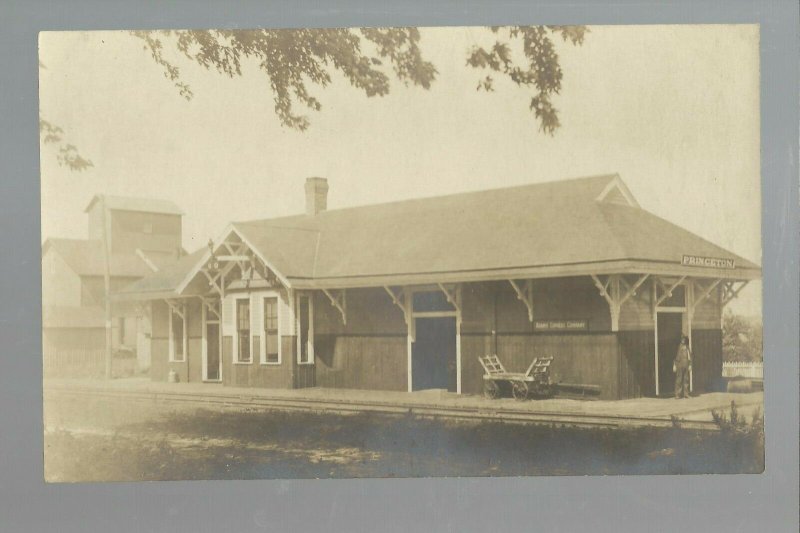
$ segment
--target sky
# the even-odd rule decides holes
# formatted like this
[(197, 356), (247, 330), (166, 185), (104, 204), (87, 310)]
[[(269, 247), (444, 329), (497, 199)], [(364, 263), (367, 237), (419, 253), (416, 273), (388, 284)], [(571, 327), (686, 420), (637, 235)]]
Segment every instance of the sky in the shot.
[[(171, 199), (184, 210), (184, 247), (191, 252), (217, 236), (230, 221), (295, 214), (304, 211), (304, 179), (309, 176), (327, 177), (330, 186), (328, 206), (334, 208), (618, 172), (642, 207), (748, 259), (761, 264), (758, 25), (683, 25), (679, 26), (591, 26), (582, 47), (556, 40), (564, 76), (561, 93), (553, 98), (562, 125), (552, 137), (541, 132), (528, 106), (532, 92), (501, 81), (490, 94), (475, 89), (484, 73), (466, 66), (466, 57), (473, 44), (491, 45), (495, 38), (487, 28), (421, 28), (422, 56), (434, 63), (439, 73), (430, 90), (394, 83), (388, 96), (368, 98), (338, 75), (328, 88), (308, 87), (323, 105), (320, 112), (308, 111), (312, 126), (304, 133), (282, 127), (275, 115), (267, 77), (254, 65), (244, 64), (244, 76), (232, 79), (196, 65), (169, 51), (166, 55), (181, 68), (181, 77), (194, 91), (194, 99), (186, 102), (136, 39), (126, 32), (45, 32), (40, 35), (40, 110), (43, 118), (62, 127), (66, 139), (95, 164), (83, 173), (59, 167), (53, 147), (44, 145), (41, 157), (42, 237), (86, 238), (86, 206), (96, 193)], [(753, 282), (729, 308), (746, 315), (761, 314), (761, 284)]]

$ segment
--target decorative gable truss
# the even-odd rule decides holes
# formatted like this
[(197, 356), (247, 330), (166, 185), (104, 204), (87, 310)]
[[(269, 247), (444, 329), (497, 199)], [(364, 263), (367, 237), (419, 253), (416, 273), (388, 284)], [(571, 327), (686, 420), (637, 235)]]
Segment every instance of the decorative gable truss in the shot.
[[(243, 241), (235, 231), (230, 231), (225, 238), (215, 245), (213, 241), (208, 241), (209, 252), (192, 277), (199, 274), (205, 277), (208, 283), (209, 293), (205, 299), (214, 298), (224, 298), (226, 290), (231, 284), (241, 285), (243, 288), (285, 285), (277, 274), (247, 243)], [(208, 306), (209, 311), (216, 314), (216, 310)]]

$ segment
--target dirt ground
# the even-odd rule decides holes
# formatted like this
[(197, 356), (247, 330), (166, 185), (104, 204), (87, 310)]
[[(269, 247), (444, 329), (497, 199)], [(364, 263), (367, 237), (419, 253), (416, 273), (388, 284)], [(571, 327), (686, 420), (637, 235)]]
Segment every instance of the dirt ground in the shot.
[(336, 415), (301, 412), (267, 412), (236, 408), (203, 408), (160, 402), (50, 395), (46, 401), (44, 417), (45, 478), (50, 482), (203, 479), (234, 479), (554, 475), (716, 473), (759, 472), (763, 470), (763, 432), (712, 432), (667, 428), (609, 429), (519, 425), (499, 422), (457, 422), (375, 414)]

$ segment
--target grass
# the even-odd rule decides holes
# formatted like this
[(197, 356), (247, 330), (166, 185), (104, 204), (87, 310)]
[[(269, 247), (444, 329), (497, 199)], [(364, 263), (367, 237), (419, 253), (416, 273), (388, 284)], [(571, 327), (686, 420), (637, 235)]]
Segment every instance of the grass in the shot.
[(702, 432), (682, 429), (677, 421), (672, 428), (611, 429), (521, 425), (498, 422), (464, 422), (371, 414), (341, 415), (185, 408), (165, 409), (163, 405), (145, 402), (134, 404), (112, 401), (70, 400), (47, 406), (46, 423), (51, 429), (45, 433), (45, 474), (49, 481), (314, 478), (452, 476), (732, 473), (763, 471), (763, 433)]

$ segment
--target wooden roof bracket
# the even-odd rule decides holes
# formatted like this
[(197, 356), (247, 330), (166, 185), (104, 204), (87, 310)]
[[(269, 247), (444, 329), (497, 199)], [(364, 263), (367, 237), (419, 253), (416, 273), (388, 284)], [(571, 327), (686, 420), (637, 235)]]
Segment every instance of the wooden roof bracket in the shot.
[(693, 290), (698, 288), (702, 291), (698, 294), (694, 294), (691, 303), (691, 311), (693, 315), (694, 311), (699, 304), (711, 295), (714, 290), (723, 280), (722, 279), (718, 279), (713, 281), (706, 287), (704, 287), (696, 280), (692, 282), (693, 286)]
[(185, 319), (184, 312), (184, 303), (180, 302), (170, 299), (163, 300), (166, 302), (172, 312), (179, 316), (181, 319)]
[(636, 295), (638, 290), (644, 283), (649, 277), (649, 274), (642, 274), (638, 279), (631, 287), (628, 283), (624, 278), (620, 276), (620, 281), (625, 285), (627, 289), (620, 299), (619, 304), (621, 305), (631, 297)]
[(521, 286), (512, 279), (508, 279), (509, 282), (515, 291), (518, 299), (524, 303), (527, 309), (529, 322), (533, 322), (533, 301), (532, 280), (529, 279), (524, 281), (524, 285)]
[(660, 279), (658, 280), (664, 289), (664, 293), (661, 297), (656, 299), (655, 303), (655, 307), (658, 307), (663, 301), (672, 296), (672, 292), (685, 280), (687, 276), (685, 275), (679, 278), (675, 283), (668, 287), (661, 282)]
[(726, 283), (723, 287), (723, 292), (721, 302), (722, 309), (723, 308), (734, 299), (737, 298), (740, 292), (749, 282), (748, 280), (744, 280), (738, 288), (734, 290), (734, 284), (737, 282), (733, 281)]
[(445, 296), (447, 301), (455, 308), (458, 313), (462, 312), (458, 296), (458, 284), (453, 288), (452, 292), (447, 289), (442, 283), (436, 283)]
[[(619, 318), (621, 310), (621, 306), (631, 297), (636, 295), (637, 291), (649, 277), (649, 274), (642, 274), (632, 286), (619, 274), (610, 274), (604, 284), (596, 274), (590, 274), (601, 295), (608, 303), (611, 317), (611, 330), (615, 332), (619, 330)], [(625, 293), (622, 292), (622, 285), (625, 285)]]
[(328, 297), (331, 304), (334, 307), (340, 312), (342, 319), (344, 325), (346, 325), (346, 289), (341, 289), (337, 295), (332, 294), (331, 290), (325, 289), (323, 287), (322, 292)]
[(407, 325), (411, 324), (410, 323), (409, 311), (405, 302), (400, 299), (406, 300), (404, 295), (399, 297), (388, 285), (383, 287), (392, 299), (393, 303), (399, 307), (403, 313), (404, 319)]
[(203, 305), (217, 320), (221, 320), (221, 300), (218, 298), (201, 297), (200, 298)]

